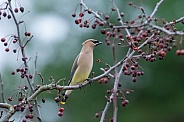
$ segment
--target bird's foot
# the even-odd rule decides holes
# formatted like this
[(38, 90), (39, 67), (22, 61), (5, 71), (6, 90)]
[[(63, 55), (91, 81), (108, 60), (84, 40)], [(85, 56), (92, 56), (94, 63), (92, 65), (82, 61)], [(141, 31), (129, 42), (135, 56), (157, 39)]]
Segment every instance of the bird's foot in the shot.
[(87, 78), (86, 80), (91, 86), (91, 78)]
[(79, 84), (79, 85), (80, 90), (83, 86), (84, 88), (83, 84)]

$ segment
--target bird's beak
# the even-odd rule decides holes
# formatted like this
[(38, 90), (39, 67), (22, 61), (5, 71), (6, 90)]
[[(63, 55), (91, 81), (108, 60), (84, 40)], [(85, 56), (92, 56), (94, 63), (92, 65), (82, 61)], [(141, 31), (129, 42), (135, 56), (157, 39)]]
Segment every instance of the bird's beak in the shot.
[(95, 46), (102, 44), (102, 42), (96, 41), (95, 42)]

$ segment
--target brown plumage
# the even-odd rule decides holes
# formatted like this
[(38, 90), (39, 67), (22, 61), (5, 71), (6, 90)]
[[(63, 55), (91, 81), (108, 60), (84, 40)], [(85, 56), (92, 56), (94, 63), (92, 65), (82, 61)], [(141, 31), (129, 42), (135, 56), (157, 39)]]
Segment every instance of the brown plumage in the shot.
[[(101, 44), (103, 43), (93, 39), (89, 39), (84, 42), (83, 42), (82, 46), (83, 45), (81, 50), (79, 54), (76, 58), (73, 64), (71, 71), (70, 78), (68, 84), (68, 86), (72, 86), (83, 83), (88, 77), (92, 69), (93, 65), (93, 51), (94, 47), (100, 44)], [(67, 90), (64, 95), (62, 100), (62, 104), (64, 104), (66, 102), (66, 98), (67, 99), (69, 94), (71, 94), (72, 90)]]

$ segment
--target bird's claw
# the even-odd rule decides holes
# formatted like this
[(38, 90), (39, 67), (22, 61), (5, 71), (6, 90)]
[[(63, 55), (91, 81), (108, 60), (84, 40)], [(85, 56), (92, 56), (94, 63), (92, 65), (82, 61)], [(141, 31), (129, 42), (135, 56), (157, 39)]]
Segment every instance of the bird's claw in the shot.
[(83, 86), (82, 84), (79, 84), (79, 85), (80, 90)]

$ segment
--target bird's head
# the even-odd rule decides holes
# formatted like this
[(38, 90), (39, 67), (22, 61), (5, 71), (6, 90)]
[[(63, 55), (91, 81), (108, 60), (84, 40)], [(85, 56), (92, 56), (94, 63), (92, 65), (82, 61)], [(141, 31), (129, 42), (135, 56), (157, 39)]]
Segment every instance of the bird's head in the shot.
[(103, 43), (94, 39), (89, 39), (87, 40), (81, 44), (84, 45), (88, 45), (94, 47)]

